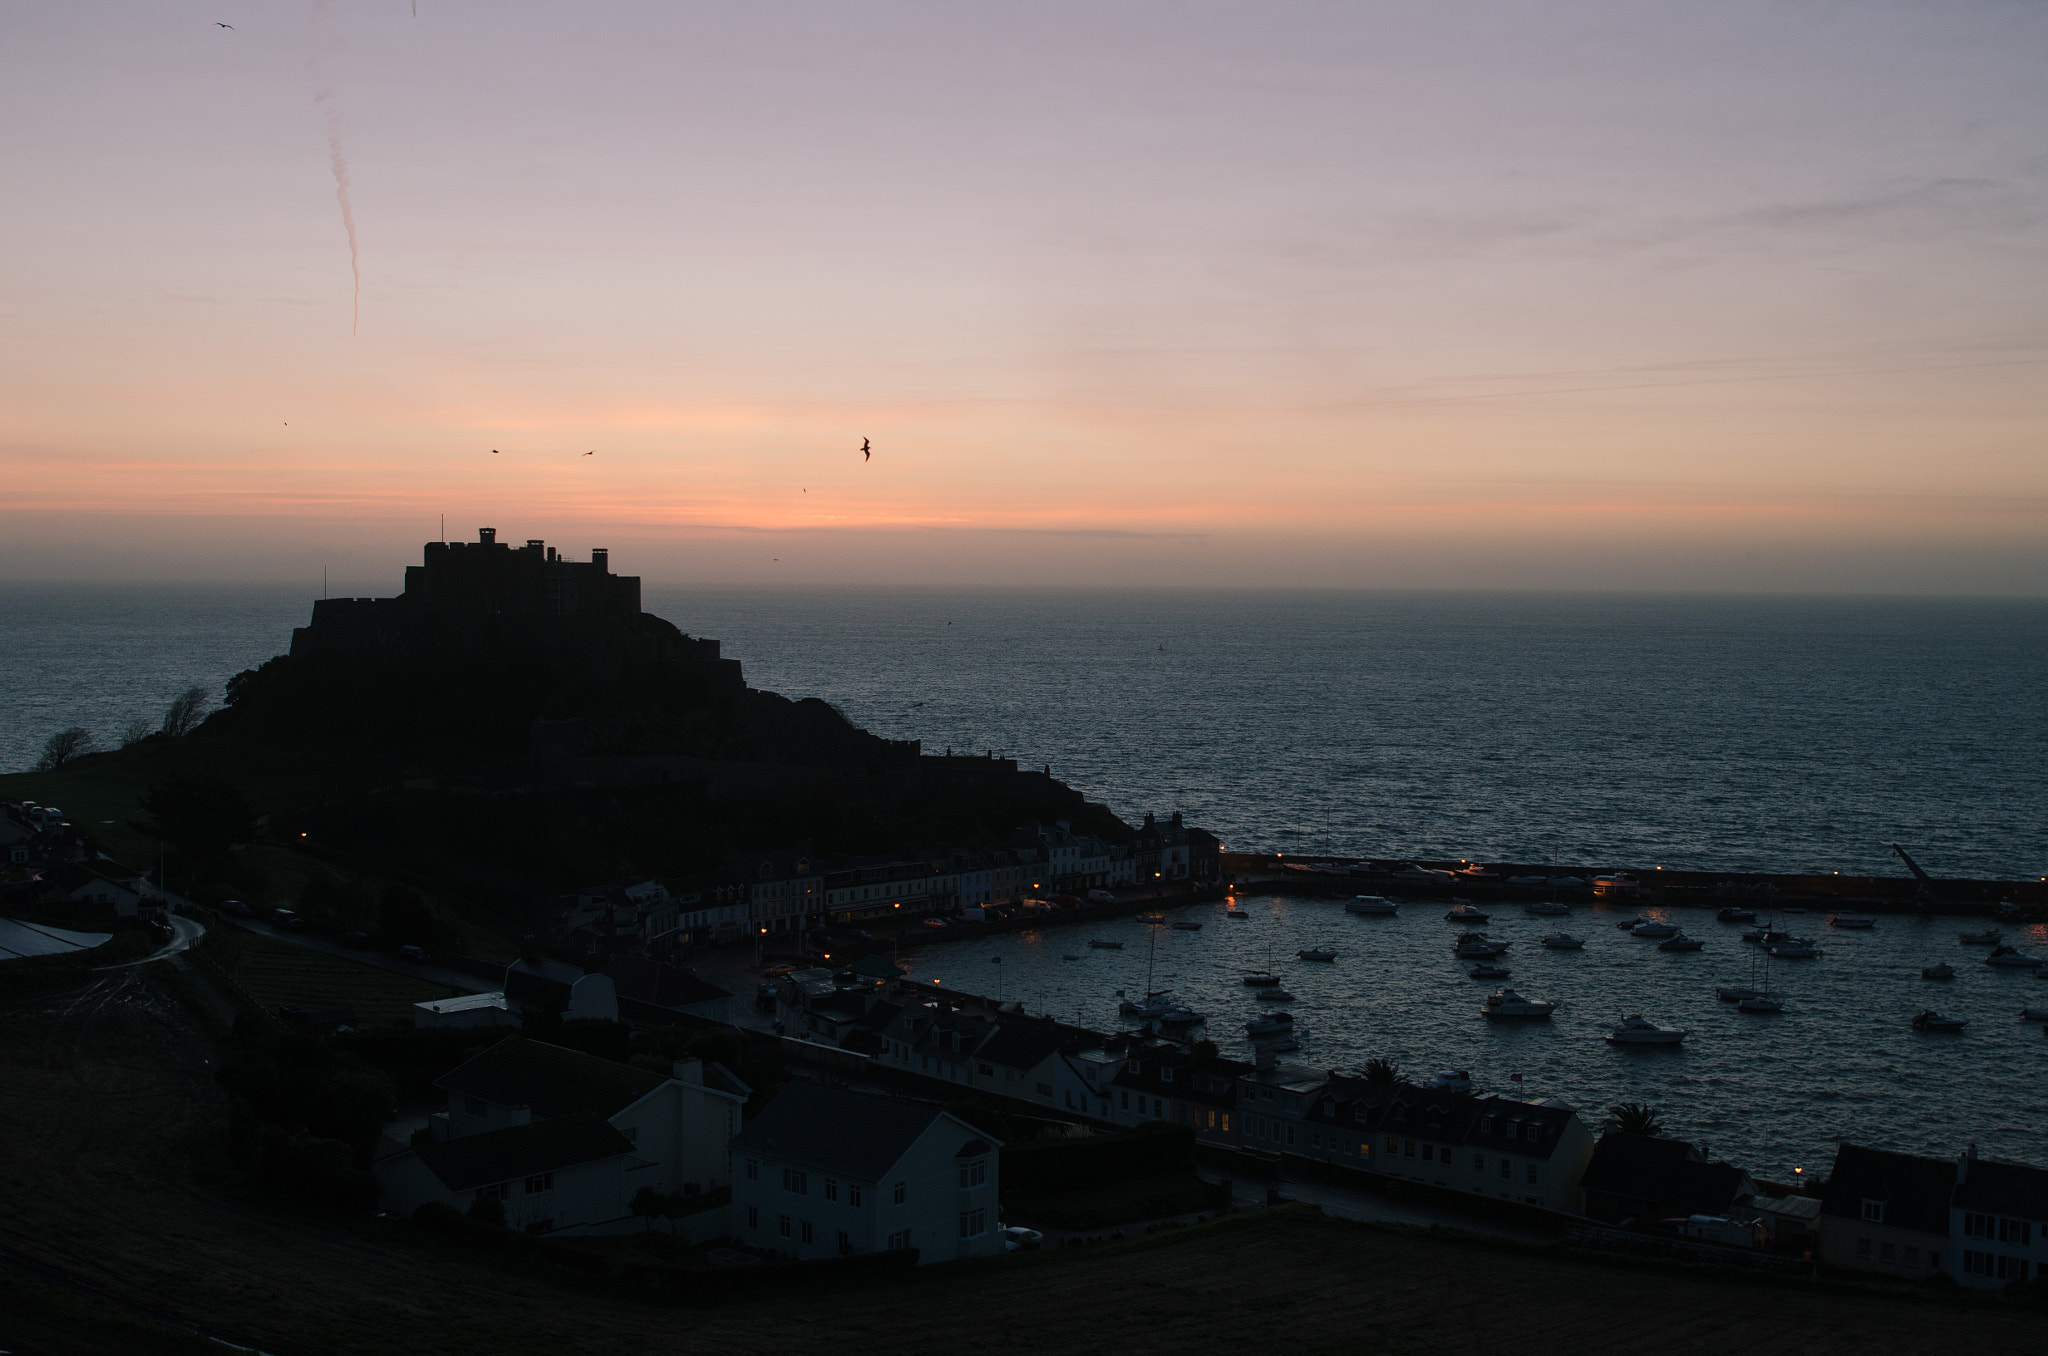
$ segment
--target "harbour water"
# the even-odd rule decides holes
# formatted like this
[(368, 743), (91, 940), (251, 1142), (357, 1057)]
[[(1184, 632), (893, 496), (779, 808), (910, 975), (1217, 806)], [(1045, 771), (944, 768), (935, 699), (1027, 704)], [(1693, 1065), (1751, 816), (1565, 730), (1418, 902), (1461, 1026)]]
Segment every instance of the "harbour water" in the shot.
[[(1819, 959), (1770, 963), (1770, 989), (1787, 1000), (1782, 1015), (1747, 1015), (1715, 997), (1715, 986), (1763, 982), (1763, 956), (1707, 910), (1642, 908), (1707, 942), (1701, 952), (1673, 953), (1615, 928), (1637, 908), (1577, 907), (1568, 918), (1527, 917), (1519, 906), (1493, 909), (1485, 933), (1510, 944), (1508, 981), (1474, 981), (1450, 950), (1463, 928), (1444, 920), (1445, 902), (1403, 901), (1398, 918), (1351, 917), (1337, 898), (1248, 895), (1238, 901), (1250, 919), (1228, 919), (1221, 904), (1190, 905), (1167, 916), (1203, 922), (1201, 931), (1176, 931), (1132, 918), (921, 947), (900, 957), (912, 977), (1007, 1000), (1100, 1030), (1125, 1029), (1116, 991), (1138, 998), (1151, 983), (1207, 1018), (1206, 1034), (1229, 1056), (1249, 1058), (1243, 1023), (1264, 1011), (1291, 1009), (1302, 1049), (1285, 1057), (1321, 1068), (1356, 1068), (1374, 1056), (1395, 1059), (1412, 1077), (1447, 1068), (1469, 1070), (1478, 1090), (1566, 1100), (1597, 1126), (1610, 1104), (1639, 1100), (1659, 1108), (1671, 1134), (1691, 1139), (1763, 1177), (1786, 1181), (1828, 1169), (1837, 1140), (1947, 1157), (1972, 1140), (1985, 1155), (2038, 1163), (2048, 1124), (2048, 1034), (2017, 1016), (2022, 1007), (2048, 1007), (2048, 978), (1984, 965), (1988, 947), (1960, 945), (1957, 933), (1983, 921), (1885, 915), (1871, 931), (1831, 930), (1826, 914), (1781, 915), (1781, 925), (1820, 944)], [(1479, 1014), (1484, 997), (1501, 984), (1561, 1006), (1548, 1021), (1492, 1024)], [(1611, 1047), (1604, 1038), (1625, 1013), (1691, 1032), (1678, 1048)], [(1293, 1003), (1260, 1002), (1241, 979), (1252, 968), (1278, 972)], [(1962, 1035), (1915, 1033), (1909, 1019), (1927, 1007), (1969, 1021)], [(2004, 927), (2007, 942), (2034, 955), (2048, 954), (2048, 927)], [(1584, 951), (1545, 950), (1539, 937), (1562, 930), (1586, 940)], [(1919, 971), (1941, 960), (1957, 970), (1951, 982), (1923, 981)], [(1295, 953), (1317, 945), (1338, 951), (1334, 963), (1300, 962)], [(1090, 949), (1089, 939), (1123, 941), (1123, 950)]]

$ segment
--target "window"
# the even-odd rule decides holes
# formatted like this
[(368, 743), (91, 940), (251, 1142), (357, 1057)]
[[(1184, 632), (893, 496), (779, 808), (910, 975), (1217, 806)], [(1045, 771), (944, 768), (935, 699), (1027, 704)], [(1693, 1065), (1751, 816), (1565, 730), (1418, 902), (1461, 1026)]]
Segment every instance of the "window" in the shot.
[(1406, 1140), (1404, 1143), (1404, 1156), (1412, 1158), (1416, 1156), (1416, 1142), (1412, 1140)]
[(837, 1232), (837, 1243), (838, 1251), (843, 1255), (849, 1255), (854, 1251), (850, 1236), (846, 1231), (842, 1230)]
[(898, 1181), (893, 1187), (893, 1204), (900, 1206), (905, 1203), (907, 1183)]
[(1474, 1154), (1472, 1160), (1472, 1168), (1475, 1173), (1484, 1173), (1486, 1164), (1486, 1160), (1484, 1155)]
[(828, 1201), (838, 1201), (838, 1183), (833, 1179), (825, 1179), (823, 1186), (823, 1196)]
[(1370, 1157), (1371, 1149), (1369, 1142), (1361, 1142), (1359, 1148), (1359, 1154), (1363, 1157)]
[(782, 1214), (779, 1218), (778, 1232), (781, 1237), (788, 1238), (792, 1236), (792, 1217)]
[(747, 1210), (747, 1226), (751, 1229), (759, 1228), (759, 1214), (758, 1207), (753, 1206), (749, 1206)]
[(527, 1178), (525, 1184), (525, 1192), (530, 1195), (549, 1191), (554, 1187), (552, 1172), (532, 1176)]
[(2030, 1245), (2032, 1228), (2030, 1221), (2014, 1219), (2000, 1219), (1998, 1229), (1999, 1241), (2024, 1247)]
[(509, 1183), (502, 1183), (481, 1188), (476, 1192), (477, 1198), (503, 1200), (509, 1196)]
[(890, 1234), (884, 1243), (887, 1249), (893, 1251), (907, 1250), (911, 1245), (911, 1233), (908, 1229)]
[(2018, 1257), (2011, 1257), (2000, 1255), (1997, 1260), (1997, 1278), (2002, 1280), (2023, 1281), (2029, 1278), (2029, 1263), (2027, 1259)]
[(745, 1165), (745, 1175), (748, 1180), (758, 1180), (759, 1176), (759, 1162), (752, 1160), (748, 1160)]
[(1530, 1185), (1537, 1185), (1539, 1181), (1539, 1167), (1534, 1163), (1530, 1163), (1525, 1166), (1525, 1184)]
[(1479, 1131), (1483, 1134), (1492, 1134), (1492, 1116), (1485, 1116), (1480, 1119), (1479, 1124)]
[(1290, 1123), (1285, 1127), (1285, 1141), (1290, 1146), (1295, 1146), (1297, 1139), (1297, 1127)]
[(1040, 1083), (1035, 1085), (1037, 1095), (1043, 1097), (1049, 1097), (1053, 1094), (1053, 1089), (1052, 1085)]
[(1866, 1198), (1861, 1201), (1861, 1218), (1866, 1222), (1882, 1223), (1884, 1218), (1885, 1201), (1878, 1199)]
[(862, 1189), (856, 1185), (850, 1185), (847, 1192), (849, 1205), (857, 1208), (862, 1205)]
[[(1973, 1250), (1966, 1250), (1963, 1254), (1963, 1269), (1966, 1274), (1988, 1277), (1994, 1275), (1994, 1254)], [(1863, 1254), (1859, 1247), (1859, 1256)]]
[(1425, 1142), (1421, 1147), (1421, 1159), (1426, 1162), (1433, 1161), (1433, 1146)]
[(986, 1158), (978, 1158), (962, 1163), (959, 1168), (959, 1187), (964, 1191), (982, 1186), (986, 1180)]
[(994, 1070), (990, 1064), (984, 1063), (977, 1063), (979, 1073), (985, 1077), (993, 1076)]
[(1387, 1140), (1387, 1150), (1390, 1155), (1398, 1155), (1400, 1150), (1400, 1139), (1390, 1136)]
[(1498, 1174), (1501, 1180), (1512, 1180), (1513, 1172), (1513, 1162), (1506, 1158), (1501, 1158), (1498, 1165)]
[(985, 1232), (986, 1209), (976, 1209), (959, 1214), (959, 1235), (962, 1239), (977, 1237)]
[(1223, 1113), (1220, 1118), (1221, 1122), (1220, 1128), (1222, 1133), (1226, 1134), (1230, 1133), (1231, 1127), (1231, 1118), (1229, 1113)]
[(1130, 1104), (1128, 1091), (1124, 1091), (1119, 1094), (1120, 1100), (1120, 1107), (1127, 1110)]
[(800, 1241), (807, 1244), (813, 1242), (813, 1225), (809, 1220), (800, 1221)]
[(1991, 1215), (1966, 1212), (1963, 1217), (1963, 1233), (1968, 1237), (1987, 1239), (1993, 1238), (1995, 1218)]
[(628, 1126), (623, 1129), (624, 1134), (629, 1143), (637, 1144), (639, 1126)]
[(783, 1168), (783, 1184), (784, 1190), (793, 1194), (807, 1194), (807, 1173), (800, 1170), (789, 1168)]
[[(1872, 1240), (1866, 1236), (1857, 1240), (1856, 1256), (1862, 1260), (1869, 1260), (1872, 1256)], [(1966, 1259), (1970, 1255), (1966, 1253)]]

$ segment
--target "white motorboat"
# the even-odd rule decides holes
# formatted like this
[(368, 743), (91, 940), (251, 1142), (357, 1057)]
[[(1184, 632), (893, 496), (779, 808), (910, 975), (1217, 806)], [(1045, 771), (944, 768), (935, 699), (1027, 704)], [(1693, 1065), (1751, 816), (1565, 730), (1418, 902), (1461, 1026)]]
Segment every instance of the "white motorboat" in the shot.
[(1471, 1093), (1473, 1086), (1470, 1072), (1463, 1070), (1440, 1070), (1433, 1075), (1429, 1086), (1430, 1090), (1463, 1093)]
[(2002, 932), (1995, 927), (1974, 933), (1966, 932), (1958, 934), (1959, 943), (1966, 945), (1980, 945), (1995, 946), (2002, 940)]
[(1812, 939), (1788, 937), (1781, 941), (1769, 944), (1765, 948), (1767, 954), (1774, 959), (1813, 959), (1818, 957), (1820, 953)]
[(1632, 935), (1647, 939), (1661, 939), (1675, 937), (1681, 931), (1676, 924), (1655, 920), (1647, 920), (1631, 928)]
[(2041, 958), (2023, 953), (2012, 947), (1999, 945), (1985, 959), (1985, 964), (1995, 967), (2021, 969), (2037, 969), (2048, 963)]
[(1783, 1000), (1772, 996), (1757, 995), (1739, 1000), (1737, 1004), (1738, 1010), (1746, 1013), (1771, 1014), (1781, 1013), (1784, 1007)]
[(1241, 981), (1243, 985), (1250, 987), (1266, 987), (1279, 985), (1281, 981), (1281, 976), (1265, 970), (1254, 970), (1243, 975)]
[(1347, 902), (1344, 907), (1348, 914), (1360, 916), (1385, 917), (1397, 916), (1398, 910), (1398, 903), (1378, 896), (1361, 895)]
[(1467, 903), (1459, 903), (1444, 914), (1445, 920), (1462, 923), (1483, 924), (1489, 921), (1491, 915)]
[(1916, 1031), (1940, 1033), (1959, 1033), (1966, 1027), (1966, 1020), (1941, 1015), (1931, 1010), (1925, 1010), (1911, 1018), (1911, 1026)]
[(1246, 1022), (1244, 1026), (1249, 1036), (1256, 1038), (1281, 1035), (1292, 1031), (1294, 1020), (1293, 1014), (1283, 1011), (1268, 1013), (1264, 1013)]
[(1624, 1045), (1649, 1045), (1666, 1046), (1680, 1044), (1689, 1033), (1686, 1029), (1659, 1026), (1649, 1021), (1640, 1014), (1632, 1014), (1625, 1017), (1620, 1025), (1613, 1029), (1607, 1037), (1608, 1043)]
[(1655, 922), (1655, 920), (1639, 914), (1628, 920), (1614, 924), (1618, 930), (1633, 932), (1637, 927)]
[(1470, 977), (1476, 979), (1500, 979), (1509, 978), (1511, 971), (1507, 966), (1489, 961), (1481, 961), (1466, 972)]
[(1953, 979), (1956, 973), (1953, 968), (1944, 961), (1928, 967), (1923, 967), (1921, 971), (1923, 979), (1943, 981)]
[(1338, 953), (1328, 948), (1312, 947), (1297, 951), (1299, 960), (1310, 962), (1335, 962)]
[(1562, 950), (1582, 950), (1585, 945), (1584, 940), (1566, 932), (1559, 932), (1541, 937), (1540, 943), (1545, 949)]
[(2030, 1022), (2048, 1022), (2048, 1008), (2027, 1007), (2022, 1009), (2020, 1015), (2021, 1019)]
[(1204, 1014), (1184, 1007), (1174, 1007), (1156, 1019), (1162, 1029), (1183, 1029), (1202, 1024), (1205, 1020)]
[(1717, 920), (1724, 923), (1754, 923), (1757, 919), (1754, 911), (1749, 909), (1731, 906), (1722, 908), (1717, 914)]
[(1556, 1002), (1526, 999), (1511, 988), (1502, 988), (1489, 995), (1482, 1008), (1483, 1015), (1491, 1021), (1547, 1020), (1557, 1008)]
[(1681, 930), (1659, 943), (1659, 950), (1670, 952), (1689, 952), (1701, 950), (1704, 945), (1703, 940), (1691, 938)]
[(1830, 926), (1837, 929), (1854, 930), (1869, 930), (1874, 928), (1877, 920), (1873, 917), (1862, 915), (1836, 914), (1829, 918)]
[(1285, 1002), (1294, 1001), (1294, 995), (1283, 988), (1274, 987), (1260, 990), (1253, 996), (1260, 1001)]
[(1509, 948), (1509, 944), (1492, 940), (1481, 933), (1466, 933), (1453, 946), (1454, 956), (1459, 959), (1487, 959), (1504, 954)]
[(1538, 917), (1558, 917), (1569, 916), (1571, 912), (1570, 907), (1558, 901), (1544, 901), (1524, 905), (1524, 911), (1526, 915)]

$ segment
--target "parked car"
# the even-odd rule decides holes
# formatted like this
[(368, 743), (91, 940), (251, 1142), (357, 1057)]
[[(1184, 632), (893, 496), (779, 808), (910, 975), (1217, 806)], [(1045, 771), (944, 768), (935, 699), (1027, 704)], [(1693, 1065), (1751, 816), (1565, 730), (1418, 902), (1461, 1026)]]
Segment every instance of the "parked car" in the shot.
[(293, 930), (303, 929), (306, 921), (294, 911), (280, 908), (273, 911), (270, 920), (274, 928)]
[(945, 928), (949, 926), (945, 920), (937, 918), (928, 918), (923, 921), (923, 926), (928, 928), (941, 929)]
[(1086, 897), (1089, 902), (1098, 903), (1115, 903), (1115, 897), (1110, 891), (1099, 889), (1092, 889), (1087, 892)]
[(1005, 1251), (1015, 1251), (1021, 1249), (1034, 1249), (1039, 1247), (1043, 1240), (1043, 1235), (1040, 1231), (1020, 1226), (1008, 1226), (1001, 1230)]
[(417, 945), (407, 944), (398, 948), (398, 954), (405, 959), (417, 962), (427, 962), (430, 958), (428, 952)]
[(229, 917), (244, 919), (253, 917), (253, 910), (242, 901), (232, 899), (223, 902), (219, 909), (222, 914)]

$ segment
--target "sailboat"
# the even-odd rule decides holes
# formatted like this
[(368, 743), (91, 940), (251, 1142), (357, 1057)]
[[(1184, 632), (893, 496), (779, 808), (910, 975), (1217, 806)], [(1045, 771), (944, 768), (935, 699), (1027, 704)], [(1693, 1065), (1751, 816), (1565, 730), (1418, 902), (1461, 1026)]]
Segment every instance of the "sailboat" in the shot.
[(1120, 1004), (1119, 1010), (1121, 1015), (1148, 1021), (1163, 1017), (1176, 1006), (1167, 1000), (1171, 990), (1156, 990), (1152, 988), (1156, 950), (1157, 933), (1150, 933), (1145, 998), (1141, 1001), (1126, 999)]
[(1771, 955), (1767, 952), (1764, 964), (1764, 991), (1760, 994), (1753, 994), (1737, 1001), (1738, 1010), (1742, 1012), (1765, 1014), (1777, 1014), (1783, 1012), (1783, 999), (1770, 994), (1769, 973)]

